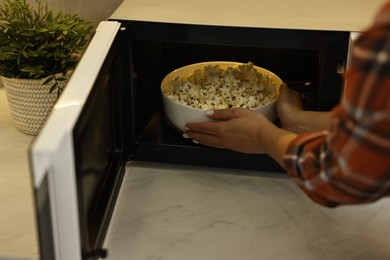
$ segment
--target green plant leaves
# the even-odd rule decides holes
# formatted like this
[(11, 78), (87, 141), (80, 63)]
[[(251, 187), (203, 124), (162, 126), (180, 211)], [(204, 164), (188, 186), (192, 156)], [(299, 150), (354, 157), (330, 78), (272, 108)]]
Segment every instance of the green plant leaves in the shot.
[(41, 78), (71, 69), (77, 64), (78, 58), (88, 42), (92, 32), (92, 24), (81, 19), (76, 15), (67, 14), (62, 12), (55, 13), (47, 8), (47, 3), (43, 4), (40, 0), (36, 0), (35, 8), (31, 7), (26, 0), (4, 0), (3, 4), (0, 8), (0, 75), (8, 77), (19, 78)]
[[(47, 78), (43, 83), (43, 85), (45, 85), (52, 81), (54, 77), (54, 75), (52, 76)], [(49, 91), (52, 92), (52, 90)]]
[(49, 83), (53, 82), (53, 83), (50, 88), (49, 92), (51, 93), (56, 90), (57, 90), (57, 97), (59, 97), (63, 90), (59, 83), (67, 80), (67, 78), (63, 77), (58, 77), (58, 75), (53, 75), (49, 77), (44, 81), (43, 85), (49, 84)]

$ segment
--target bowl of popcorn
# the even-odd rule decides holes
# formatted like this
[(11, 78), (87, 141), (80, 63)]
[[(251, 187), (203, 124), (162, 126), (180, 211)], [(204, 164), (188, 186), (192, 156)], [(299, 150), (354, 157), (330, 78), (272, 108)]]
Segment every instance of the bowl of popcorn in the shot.
[(165, 116), (171, 126), (182, 132), (185, 132), (185, 125), (190, 122), (196, 122), (213, 121), (207, 117), (205, 111), (221, 109), (241, 107), (257, 111), (264, 114), (271, 121), (275, 121), (277, 117), (276, 108), (276, 102), (279, 95), (279, 88), (283, 82), (277, 75), (263, 68), (256, 66), (252, 62), (245, 63), (218, 61), (213, 62), (205, 62), (188, 65), (177, 69), (165, 76), (161, 83), (162, 98)]

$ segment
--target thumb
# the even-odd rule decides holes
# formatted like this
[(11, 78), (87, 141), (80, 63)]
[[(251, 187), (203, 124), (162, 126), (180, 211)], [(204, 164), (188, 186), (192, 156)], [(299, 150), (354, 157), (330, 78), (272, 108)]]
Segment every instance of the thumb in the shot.
[(288, 90), (289, 88), (287, 84), (288, 83), (285, 83), (283, 82), (280, 87), (279, 90), (280, 92)]

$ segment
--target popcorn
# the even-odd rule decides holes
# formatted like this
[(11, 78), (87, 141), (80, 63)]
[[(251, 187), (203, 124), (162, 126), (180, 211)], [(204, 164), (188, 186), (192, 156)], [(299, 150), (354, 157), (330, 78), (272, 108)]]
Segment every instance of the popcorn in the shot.
[(179, 103), (196, 108), (207, 110), (212, 109), (217, 109), (241, 107), (252, 109), (269, 103), (277, 98), (276, 87), (269, 75), (263, 74), (256, 70), (251, 62), (223, 69), (218, 65), (210, 65), (206, 66), (202, 69), (197, 69), (192, 73), (186, 77), (178, 77), (168, 83), (167, 87), (164, 91), (166, 96), (172, 100)]

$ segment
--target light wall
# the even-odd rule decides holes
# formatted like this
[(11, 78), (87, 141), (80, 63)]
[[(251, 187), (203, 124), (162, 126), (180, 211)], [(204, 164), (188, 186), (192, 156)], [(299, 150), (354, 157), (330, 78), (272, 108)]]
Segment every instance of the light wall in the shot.
[(95, 24), (98, 24), (100, 21), (107, 20), (113, 12), (119, 5), (123, 0), (48, 0), (49, 7), (51, 7), (57, 10), (61, 9), (66, 12), (69, 13), (79, 14), (81, 18), (87, 20), (91, 21)]

